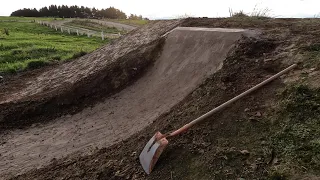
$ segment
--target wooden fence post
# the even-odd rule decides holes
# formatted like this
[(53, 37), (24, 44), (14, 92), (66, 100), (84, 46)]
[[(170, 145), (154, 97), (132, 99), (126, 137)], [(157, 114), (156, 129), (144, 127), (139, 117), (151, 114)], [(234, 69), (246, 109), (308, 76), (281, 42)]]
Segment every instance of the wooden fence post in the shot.
[(102, 30), (101, 35), (102, 40), (104, 40), (104, 35)]

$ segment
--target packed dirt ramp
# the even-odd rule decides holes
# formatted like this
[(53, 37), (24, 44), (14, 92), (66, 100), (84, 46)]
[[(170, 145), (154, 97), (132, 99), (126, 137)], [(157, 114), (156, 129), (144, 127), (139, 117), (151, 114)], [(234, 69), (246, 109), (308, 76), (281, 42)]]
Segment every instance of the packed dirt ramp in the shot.
[[(47, 113), (57, 113), (65, 107), (77, 103), (81, 103), (81, 98), (103, 93), (109, 94), (108, 90), (113, 90), (120, 86), (124, 86), (122, 82), (129, 82), (128, 78), (136, 71), (149, 66), (144, 75), (134, 83), (120, 92), (97, 104), (72, 115), (62, 116), (51, 122), (21, 130), (17, 129), (4, 136), (5, 142), (1, 148), (2, 153), (1, 172), (6, 176), (13, 174), (25, 172), (33, 168), (37, 168), (49, 163), (53, 159), (60, 159), (71, 153), (86, 154), (95, 148), (107, 147), (131, 136), (151, 123), (162, 114), (167, 112), (200, 84), (204, 80), (222, 67), (223, 61), (234, 44), (242, 36), (251, 36), (255, 33), (240, 29), (218, 29), (196, 28), (176, 28), (168, 34), (165, 40), (160, 36), (152, 42), (140, 47), (138, 52), (132, 51), (117, 59), (118, 67), (111, 64), (104, 68), (94, 66), (90, 69), (96, 68), (96, 75), (87, 69), (87, 77), (83, 78), (86, 84), (79, 87), (76, 82), (77, 74), (69, 76), (64, 81), (70, 84), (71, 90), (63, 87), (63, 83), (59, 82), (60, 87), (52, 90), (47, 90), (41, 86), (49, 85), (45, 78), (49, 78), (46, 73), (39, 76), (36, 82), (2, 102), (17, 102), (21, 99), (38, 97), (43, 93), (54, 98), (55, 101), (48, 101), (35, 107), (33, 114), (37, 115), (42, 113), (35, 111), (39, 109)], [(66, 75), (62, 73), (49, 80), (50, 84)], [(62, 88), (68, 90), (67, 94), (56, 94), (57, 98), (52, 95)], [(40, 87), (40, 92), (34, 93), (31, 88), (36, 89)], [(27, 121), (23, 116), (16, 118), (9, 119), (21, 119)], [(70, 64), (65, 64), (60, 68), (64, 68)], [(135, 56), (136, 59), (125, 58)], [(33, 113), (27, 112), (29, 117)], [(82, 59), (74, 62), (80, 63)], [(172, 29), (171, 25), (167, 32)], [(84, 63), (83, 67), (89, 65)], [(100, 86), (103, 81), (103, 87)], [(80, 96), (79, 100), (76, 96)]]
[[(190, 121), (229, 99), (285, 68), (290, 64), (303, 61), (298, 54), (300, 44), (305, 44), (307, 39), (317, 40), (316, 24), (305, 21), (296, 21), (283, 19), (275, 20), (270, 19), (262, 20), (251, 19), (247, 20), (239, 19), (195, 19), (181, 21), (164, 30), (164, 34), (177, 26), (196, 26), (197, 32), (187, 31), (186, 36), (181, 36), (175, 41), (171, 32), (165, 40), (159, 35), (155, 40), (161, 40), (156, 43), (161, 51), (178, 56), (167, 64), (162, 62), (167, 57), (155, 50), (154, 58), (141, 74), (134, 79), (129, 87), (123, 86), (122, 91), (111, 96), (105, 94), (107, 98), (96, 105), (96, 101), (91, 103), (92, 107), (61, 117), (42, 125), (34, 125), (26, 129), (6, 131), (2, 136), (5, 143), (0, 148), (9, 150), (1, 162), (10, 163), (6, 176), (15, 179), (168, 179), (258, 179), (283, 178), (281, 174), (272, 175), (272, 171), (281, 164), (279, 155), (268, 141), (277, 128), (270, 119), (274, 114), (273, 108), (277, 105), (279, 91), (285, 87), (284, 82), (288, 82), (296, 72), (286, 75), (213, 117), (205, 123), (170, 141), (170, 145), (161, 157), (151, 176), (146, 176), (139, 164), (138, 155), (145, 144), (156, 131), (167, 132), (175, 129)], [(210, 33), (214, 34), (218, 30), (205, 30), (199, 27), (239, 28), (235, 33), (230, 46), (219, 61), (200, 61), (194, 64), (187, 60), (180, 77), (178, 72), (172, 71), (180, 68), (184, 61), (179, 56), (190, 56), (192, 51), (198, 49), (198, 56), (207, 59), (212, 57), (206, 55), (205, 49), (200, 46), (183, 46), (184, 51), (180, 52), (168, 45), (180, 42), (188, 42), (188, 36), (195, 42), (196, 37), (213, 49), (217, 49), (210, 42)], [(300, 170), (296, 168), (296, 172), (292, 171), (290, 179), (318, 179), (316, 170)], [(182, 84), (157, 78), (159, 82), (149, 81), (159, 76), (169, 79), (171, 74), (184, 80)], [(127, 118), (125, 124), (113, 127), (114, 123), (106, 124), (106, 119), (111, 119), (118, 123), (117, 116)], [(19, 152), (27, 143), (35, 157), (28, 157)], [(152, 96), (153, 102), (146, 98), (134, 102), (129, 94), (135, 98)], [(48, 145), (54, 143), (60, 148), (53, 152)], [(188, 69), (207, 69), (193, 74)], [(126, 98), (132, 100), (131, 104), (121, 104)], [(248, 31), (241, 28), (257, 28), (261, 30)], [(181, 30), (172, 33), (181, 33), (189, 28), (176, 28)], [(124, 133), (112, 131), (117, 128), (124, 129)], [(81, 137), (86, 137), (93, 145), (85, 141), (81, 141)], [(129, 121), (133, 119), (140, 121), (138, 125)], [(154, 116), (140, 116), (148, 112)], [(132, 114), (130, 108), (140, 113)], [(21, 175), (17, 176), (17, 169), (20, 169)], [(31, 165), (36, 168), (21, 168)], [(261, 32), (260, 36), (251, 32)], [(299, 71), (304, 67), (299, 63)], [(90, 123), (81, 119), (91, 119)], [(69, 139), (71, 143), (60, 141)], [(189, 87), (182, 91), (180, 87)], [(71, 139), (68, 133), (74, 134)], [(63, 152), (64, 148), (71, 152)], [(305, 34), (306, 29), (311, 33)], [(153, 96), (159, 92), (160, 96)], [(119, 107), (124, 111), (117, 111)], [(50, 137), (46, 142), (46, 135)], [(64, 126), (72, 128), (63, 129)], [(143, 108), (145, 104), (149, 108)], [(197, 80), (193, 79), (196, 74)], [(40, 153), (46, 151), (51, 153)]]
[[(40, 74), (26, 82), (17, 80), (19, 85), (18, 89), (14, 86), (3, 87), (0, 96), (0, 119), (1, 129), (27, 125), (35, 121), (42, 122), (63, 114), (78, 111), (106, 96), (120, 90), (140, 77), (146, 69), (155, 59), (158, 55), (162, 46), (162, 41), (161, 36), (178, 25), (180, 21), (163, 21), (156, 22), (134, 31), (123, 37), (114, 41), (90, 54), (84, 56), (74, 61), (68, 62)], [(49, 117), (42, 118), (38, 118), (44, 114)], [(49, 116), (53, 114), (54, 117)]]

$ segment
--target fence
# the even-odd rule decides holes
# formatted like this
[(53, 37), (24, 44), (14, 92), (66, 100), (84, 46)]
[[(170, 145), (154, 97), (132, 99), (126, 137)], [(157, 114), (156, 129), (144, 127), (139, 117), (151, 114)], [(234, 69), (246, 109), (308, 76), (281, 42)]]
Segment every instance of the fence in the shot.
[(46, 21), (37, 21), (38, 24), (46, 26), (50, 28), (55, 29), (55, 31), (61, 31), (61, 33), (76, 34), (77, 36), (82, 35), (86, 35), (88, 38), (93, 37), (101, 37), (102, 40), (105, 40), (105, 38), (117, 38), (121, 36), (121, 34), (120, 33), (114, 34), (108, 33), (104, 33), (102, 30), (101, 32), (90, 30), (85, 29), (81, 28), (71, 27), (57, 24), (48, 22)]

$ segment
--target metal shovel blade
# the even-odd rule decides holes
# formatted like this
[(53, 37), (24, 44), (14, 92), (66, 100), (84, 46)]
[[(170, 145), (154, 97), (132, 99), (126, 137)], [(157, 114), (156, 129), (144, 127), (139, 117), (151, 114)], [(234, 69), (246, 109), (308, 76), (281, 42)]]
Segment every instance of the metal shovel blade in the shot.
[(153, 168), (161, 154), (168, 144), (168, 140), (165, 138), (163, 138), (163, 135), (159, 132), (157, 132), (148, 142), (139, 156), (140, 162), (144, 170), (147, 174), (150, 174)]

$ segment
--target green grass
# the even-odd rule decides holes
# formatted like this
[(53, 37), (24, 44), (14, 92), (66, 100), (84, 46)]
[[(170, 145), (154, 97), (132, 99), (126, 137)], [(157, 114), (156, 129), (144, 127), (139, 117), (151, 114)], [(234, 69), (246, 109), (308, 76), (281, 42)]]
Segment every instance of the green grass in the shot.
[[(4, 73), (21, 71), (30, 68), (32, 69), (58, 61), (69, 60), (94, 50), (109, 41), (103, 41), (97, 37), (77, 36), (76, 35), (62, 34), (59, 30), (57, 32), (53, 29), (30, 22), (0, 22), (0, 73)], [(9, 31), (6, 33), (5, 28)]]
[(320, 55), (320, 44), (318, 43), (313, 43), (307, 46), (303, 47), (302, 46), (302, 51), (301, 51), (306, 59), (304, 65), (305, 67), (310, 68), (315, 68), (320, 69), (320, 59), (319, 61)]
[(59, 20), (61, 20), (64, 18), (60, 18), (46, 17), (14, 17), (0, 16), (0, 21), (32, 21), (37, 20), (35, 21), (39, 20), (38, 21), (40, 20), (47, 21)]
[(122, 34), (126, 33), (123, 31), (119, 31), (117, 28), (113, 27), (104, 26), (96, 22), (93, 22), (89, 20), (73, 20), (70, 22), (64, 24), (70, 26), (83, 28), (100, 32), (103, 31), (106, 33), (111, 33), (115, 34), (120, 32)]
[(281, 162), (276, 173), (282, 174), (292, 174), (292, 170), (302, 172), (307, 171), (320, 176), (320, 88), (316, 89), (312, 89), (305, 85), (297, 85), (287, 88), (281, 95), (280, 111), (278, 113), (277, 121), (272, 129), (274, 133), (271, 137), (272, 146)]
[(109, 21), (116, 22), (129, 25), (137, 26), (141, 26), (146, 24), (149, 23), (149, 20), (137, 20), (121, 19), (106, 19), (104, 20)]

